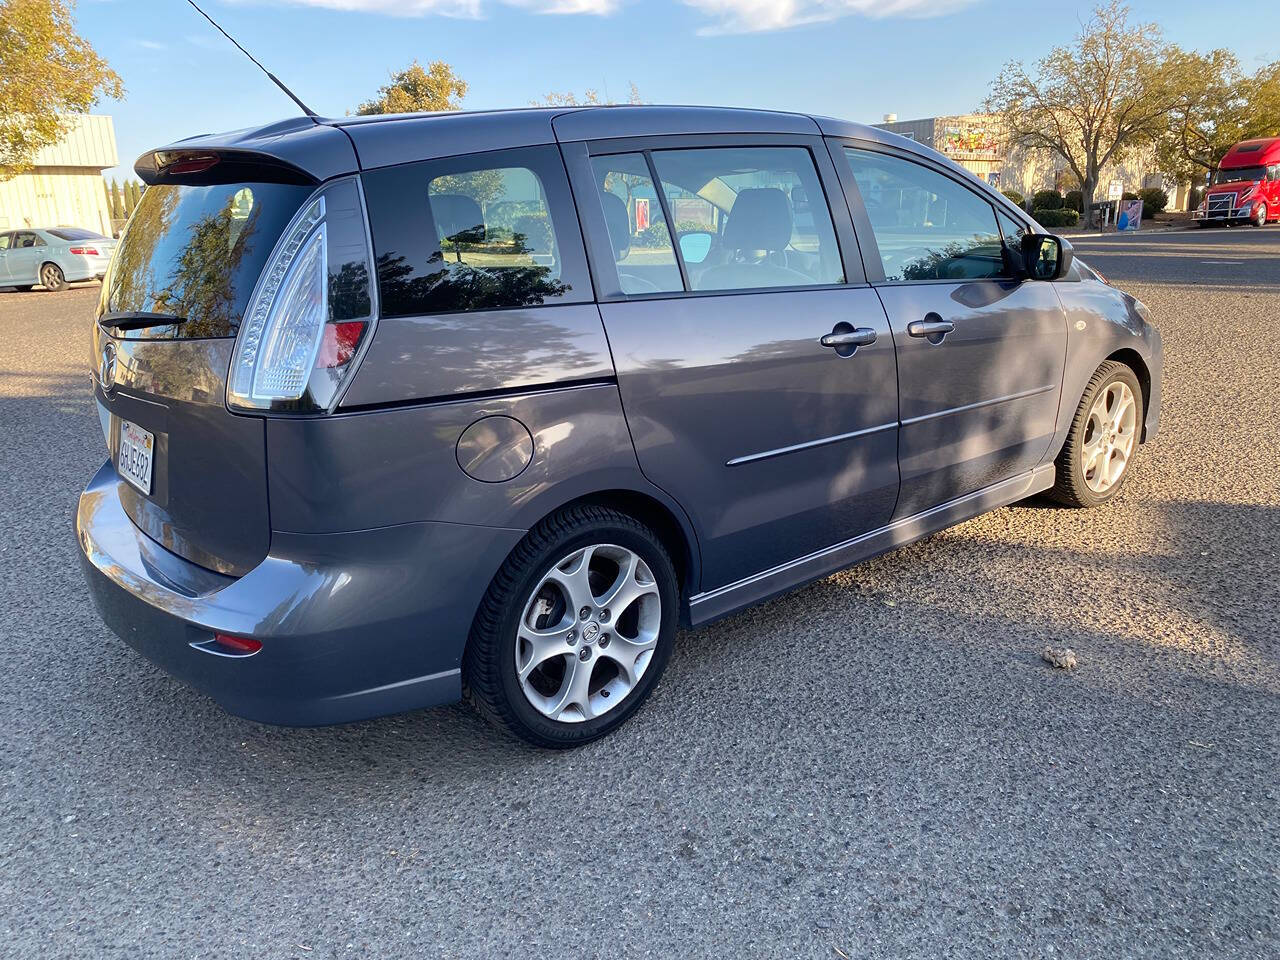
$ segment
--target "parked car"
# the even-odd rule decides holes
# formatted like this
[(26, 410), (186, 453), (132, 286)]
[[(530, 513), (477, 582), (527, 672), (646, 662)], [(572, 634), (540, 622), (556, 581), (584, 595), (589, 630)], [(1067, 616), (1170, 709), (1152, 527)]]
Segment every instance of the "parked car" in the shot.
[[(833, 119), (745, 110), (648, 106), (286, 121), (255, 131), (199, 138), (144, 154), (134, 168), (148, 184), (103, 287), (90, 349), (108, 458), (81, 497), (76, 525), (88, 582), (104, 621), (134, 648), (240, 716), (287, 725), (347, 721), (469, 698), (488, 717), (538, 745), (570, 747), (612, 731), (644, 702), (667, 664), (678, 623), (693, 628), (970, 517), (1042, 493), (1073, 507), (1113, 500), (1160, 418), (1161, 340), (1143, 304), (1109, 284), (1004, 197), (928, 148), (877, 129)], [(681, 210), (678, 243), (667, 228)]]
[(1280, 220), (1280, 137), (1242, 141), (1231, 147), (1222, 160), (1199, 206), (1193, 213), (1193, 222), (1202, 227), (1217, 223), (1233, 225), (1248, 223), (1261, 227), (1270, 221)]
[(63, 291), (69, 282), (97, 279), (103, 277), (117, 242), (92, 231), (76, 227), (58, 227), (0, 232), (0, 288), (13, 287), (24, 291), (41, 284), (49, 292)]

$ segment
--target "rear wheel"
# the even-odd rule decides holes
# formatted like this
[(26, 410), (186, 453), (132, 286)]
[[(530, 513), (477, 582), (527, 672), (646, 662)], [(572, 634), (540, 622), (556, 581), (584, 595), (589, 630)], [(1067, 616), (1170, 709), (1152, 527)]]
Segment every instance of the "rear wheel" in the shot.
[(55, 263), (45, 263), (41, 268), (39, 276), (42, 284), (48, 292), (58, 292), (66, 289), (66, 282), (62, 269)]
[(1126, 365), (1108, 360), (1098, 368), (1083, 394), (1065, 444), (1056, 461), (1056, 483), (1047, 495), (1061, 504), (1076, 507), (1095, 507), (1107, 502), (1119, 493), (1135, 452), (1141, 428), (1142, 388), (1133, 370)]
[(475, 619), (464, 660), (463, 680), (467, 698), (486, 717), (533, 744), (556, 748), (577, 746), (608, 734), (637, 710), (655, 686), (669, 659), (676, 629), (678, 589), (674, 567), (661, 541), (649, 528), (628, 515), (603, 507), (581, 506), (553, 515), (530, 531), (496, 575)]

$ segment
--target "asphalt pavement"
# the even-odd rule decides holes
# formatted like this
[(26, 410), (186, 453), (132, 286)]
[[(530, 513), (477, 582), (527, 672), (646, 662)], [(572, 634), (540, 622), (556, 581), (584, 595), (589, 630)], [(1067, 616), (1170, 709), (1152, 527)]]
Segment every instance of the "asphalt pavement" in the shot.
[[(0, 293), (0, 416), (5, 493), (0, 548), (0, 949), (4, 957), (360, 958), (425, 957), (1274, 957), (1280, 954), (1280, 402), (1280, 227), (1079, 240), (1078, 253), (1148, 303), (1166, 338), (1165, 418), (1159, 438), (1141, 450), (1123, 497), (1105, 509), (1082, 513), (1033, 502), (998, 511), (704, 629), (682, 634), (665, 678), (646, 707), (612, 738), (572, 753), (542, 753), (506, 739), (460, 706), (322, 730), (274, 729), (235, 719), (135, 655), (101, 626), (83, 589), (70, 518), (80, 489), (106, 455), (86, 375), (93, 285), (60, 294)], [(1072, 646), (1080, 659), (1075, 673), (1052, 670), (1039, 657), (1045, 644)]]

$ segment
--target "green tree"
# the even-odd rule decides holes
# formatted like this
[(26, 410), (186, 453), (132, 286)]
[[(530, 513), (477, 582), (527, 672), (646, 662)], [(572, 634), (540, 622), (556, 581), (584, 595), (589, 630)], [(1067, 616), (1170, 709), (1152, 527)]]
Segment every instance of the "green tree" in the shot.
[(1087, 217), (1092, 219), (1091, 206), (1103, 167), (1130, 149), (1156, 141), (1167, 129), (1168, 117), (1184, 91), (1189, 62), (1183, 51), (1165, 43), (1158, 25), (1130, 22), (1128, 8), (1116, 0), (1096, 8), (1071, 44), (1054, 48), (1029, 71), (1020, 61), (1006, 64), (994, 81), (984, 108), (1001, 115), (1010, 144), (1049, 152), (1063, 159), (1080, 185)]
[(124, 185), (123, 194), (123, 199), (126, 217), (132, 216), (136, 203), (132, 181), (126, 181)]
[(133, 200), (133, 205), (135, 208), (140, 201), (142, 192), (139, 182), (135, 180), (130, 180), (130, 189)]
[(63, 139), (74, 121), (74, 115), (87, 112), (104, 96), (117, 99), (124, 96), (122, 81), (86, 40), (77, 35), (71, 5), (63, 0), (0, 0), (0, 181), (28, 169), (38, 151)]
[(1271, 63), (1250, 74), (1242, 72), (1238, 59), (1229, 50), (1219, 49), (1206, 54), (1187, 54), (1187, 67), (1182, 76), (1181, 96), (1170, 114), (1168, 128), (1157, 144), (1157, 158), (1161, 169), (1168, 173), (1203, 182), (1205, 175), (1215, 172), (1227, 150), (1238, 141), (1280, 134), (1280, 61)]
[(357, 114), (362, 115), (459, 110), (469, 85), (456, 75), (450, 65), (443, 61), (433, 61), (425, 68), (415, 59), (406, 70), (391, 74), (391, 83), (379, 89), (377, 97), (359, 105)]
[[(602, 99), (598, 91), (592, 88), (587, 88), (581, 97), (572, 92), (554, 92), (546, 94), (540, 99), (531, 100), (530, 105), (535, 107), (550, 106), (570, 106), (614, 105), (615, 101), (611, 99)], [(631, 105), (639, 105), (643, 102), (635, 82), (629, 82), (629, 94), (626, 102)]]
[(126, 216), (118, 182), (112, 179), (111, 188), (111, 215), (114, 220), (123, 220)]

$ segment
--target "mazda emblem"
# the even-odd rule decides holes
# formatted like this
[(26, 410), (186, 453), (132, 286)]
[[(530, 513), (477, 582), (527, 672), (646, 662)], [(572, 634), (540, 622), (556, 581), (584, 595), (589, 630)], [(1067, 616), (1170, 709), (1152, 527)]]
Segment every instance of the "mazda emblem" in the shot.
[(115, 384), (117, 361), (117, 351), (113, 342), (108, 341), (103, 347), (101, 357), (99, 372), (99, 379), (105, 393), (109, 392), (114, 388)]

